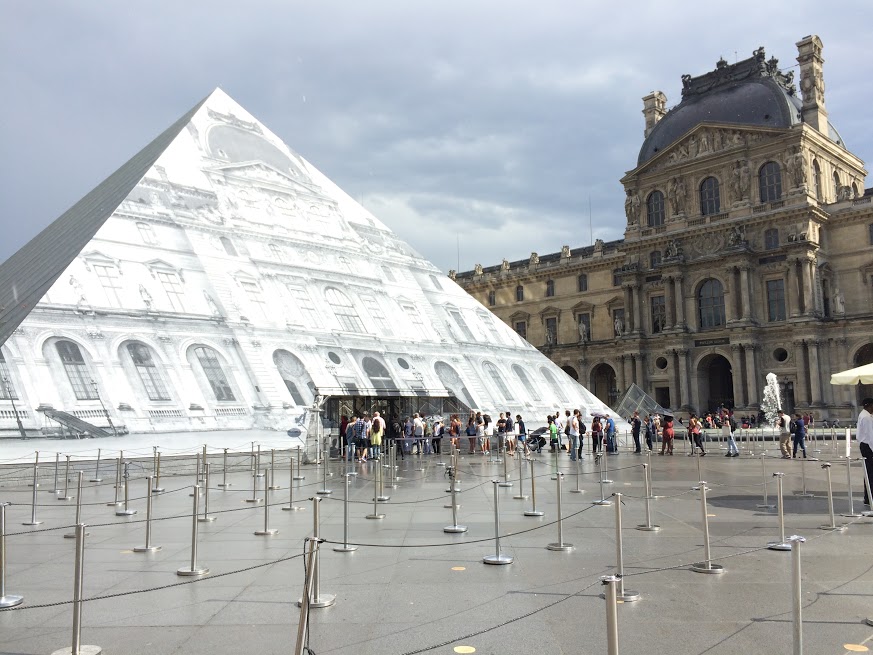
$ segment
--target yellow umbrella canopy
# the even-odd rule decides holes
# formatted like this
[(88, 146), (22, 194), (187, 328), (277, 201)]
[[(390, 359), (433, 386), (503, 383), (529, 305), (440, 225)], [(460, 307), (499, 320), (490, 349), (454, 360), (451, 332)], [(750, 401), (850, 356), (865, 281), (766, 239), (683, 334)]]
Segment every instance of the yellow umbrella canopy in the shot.
[(831, 376), (831, 385), (838, 385), (873, 384), (873, 362), (859, 367), (836, 373)]

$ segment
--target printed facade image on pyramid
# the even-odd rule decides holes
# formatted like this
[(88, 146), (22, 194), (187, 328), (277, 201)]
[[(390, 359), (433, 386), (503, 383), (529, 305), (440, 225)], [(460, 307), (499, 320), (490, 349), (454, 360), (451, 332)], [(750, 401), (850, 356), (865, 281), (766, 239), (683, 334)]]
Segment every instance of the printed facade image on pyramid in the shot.
[(609, 409), (411, 248), (220, 90), (216, 90), (0, 267), (0, 436), (60, 432), (59, 422), (76, 431), (75, 420), (135, 432), (262, 428), (312, 433), (312, 405), (321, 395), (331, 421), (354, 410), (380, 410), (387, 415), (466, 413), (473, 410), (520, 413), (534, 427), (556, 410), (580, 408), (586, 416)]

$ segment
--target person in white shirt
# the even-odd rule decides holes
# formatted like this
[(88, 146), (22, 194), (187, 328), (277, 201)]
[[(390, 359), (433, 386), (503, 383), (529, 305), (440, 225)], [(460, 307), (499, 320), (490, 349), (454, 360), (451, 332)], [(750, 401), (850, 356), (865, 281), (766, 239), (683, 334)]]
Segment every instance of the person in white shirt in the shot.
[[(858, 417), (856, 434), (860, 447), (860, 452), (864, 460), (868, 479), (873, 485), (873, 398), (865, 398), (862, 402), (863, 408)], [(869, 507), (871, 503), (871, 499), (868, 494), (866, 480), (863, 484), (864, 490), (864, 504)]]

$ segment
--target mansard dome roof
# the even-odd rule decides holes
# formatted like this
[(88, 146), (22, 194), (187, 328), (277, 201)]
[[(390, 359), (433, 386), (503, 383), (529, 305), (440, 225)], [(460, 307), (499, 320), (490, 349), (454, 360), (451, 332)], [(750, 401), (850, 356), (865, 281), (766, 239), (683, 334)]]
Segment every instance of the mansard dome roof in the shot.
[[(715, 70), (697, 77), (683, 75), (682, 102), (668, 112), (655, 126), (642, 145), (638, 159), (638, 166), (643, 164), (671, 145), (699, 123), (712, 122), (775, 128), (787, 128), (802, 122), (801, 113), (802, 103), (793, 84), (793, 72), (784, 74), (778, 70), (778, 59), (765, 60), (764, 48), (758, 48), (751, 58), (730, 65), (722, 59), (718, 62)], [(828, 137), (839, 145), (844, 146), (838, 133), (829, 122)]]

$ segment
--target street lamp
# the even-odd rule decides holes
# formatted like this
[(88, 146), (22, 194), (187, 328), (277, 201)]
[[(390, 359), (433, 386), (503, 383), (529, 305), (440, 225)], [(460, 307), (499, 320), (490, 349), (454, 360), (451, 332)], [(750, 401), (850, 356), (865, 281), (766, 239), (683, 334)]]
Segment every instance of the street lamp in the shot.
[(6, 392), (12, 404), (13, 413), (16, 419), (20, 435), (23, 439), (27, 437), (26, 433), (16, 407), (14, 400), (14, 394), (8, 377), (4, 377), (3, 380)]
[(91, 384), (94, 390), (96, 396), (100, 403), (104, 413), (109, 425), (112, 430), (114, 436), (118, 437), (118, 433), (113, 423), (106, 407), (99, 392), (98, 383), (92, 379)]

